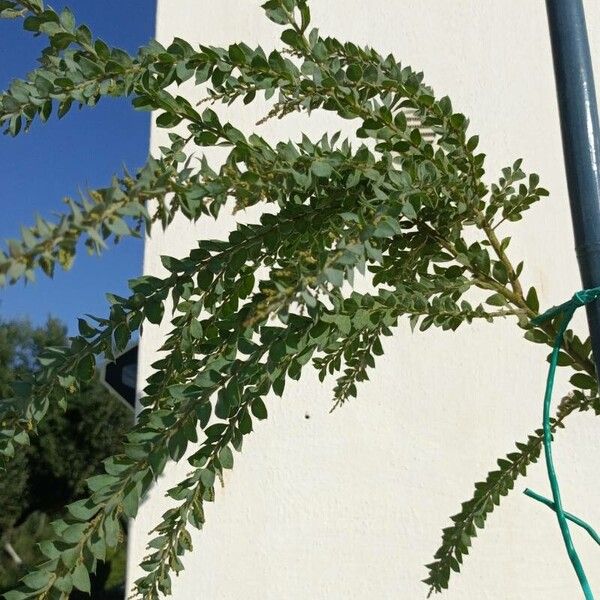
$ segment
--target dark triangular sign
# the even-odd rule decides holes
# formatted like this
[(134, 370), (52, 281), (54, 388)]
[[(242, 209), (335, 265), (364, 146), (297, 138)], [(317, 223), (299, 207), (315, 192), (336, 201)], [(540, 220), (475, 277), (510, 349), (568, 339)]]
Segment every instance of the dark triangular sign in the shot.
[(106, 363), (102, 377), (103, 384), (133, 410), (135, 410), (136, 400), (136, 385), (138, 358), (138, 345), (136, 344), (119, 356), (112, 362)]

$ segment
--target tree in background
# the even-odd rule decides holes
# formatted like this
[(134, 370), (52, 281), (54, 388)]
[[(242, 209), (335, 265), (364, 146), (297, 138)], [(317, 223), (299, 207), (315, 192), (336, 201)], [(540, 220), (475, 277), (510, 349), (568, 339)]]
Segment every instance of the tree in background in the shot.
[[(55, 113), (61, 118), (75, 104), (93, 106), (105, 96), (132, 96), (135, 109), (157, 111), (156, 126), (169, 129), (168, 143), (135, 175), (127, 173), (78, 200), (67, 199), (68, 211), (55, 223), (40, 218), (0, 255), (0, 277), (6, 284), (71, 265), (80, 239), (92, 253), (104, 251), (107, 241), (169, 224), (177, 215), (192, 222), (258, 204), (271, 206), (255, 223), (237, 225), (226, 239), (203, 240), (185, 257), (162, 256), (165, 277), (143, 276), (130, 282), (130, 297), (109, 296), (109, 314), (82, 320), (69, 348), (45, 351), (40, 359), (43, 367), (33, 379), (19, 383), (1, 406), (0, 454), (21, 454), (54, 406), (71, 407), (74, 394), (93, 379), (98, 355), (114, 356), (145, 323), (163, 324), (166, 305), (174, 307), (171, 324), (141, 398), (142, 410), (122, 452), (104, 461), (104, 472), (88, 479), (89, 496), (68, 506), (68, 514), (54, 523), (54, 535), (41, 545), (45, 558), (6, 598), (66, 599), (73, 589), (90, 590), (89, 573), (120, 543), (120, 518), (135, 516), (142, 498), (171, 460), (181, 460), (191, 444), (189, 476), (168, 491), (173, 504), (154, 529), (133, 595), (149, 600), (171, 593), (171, 577), (183, 568), (181, 557), (193, 548), (188, 527), (203, 528), (205, 503), (215, 500), (216, 483), (232, 464), (255, 420), (267, 418), (266, 395), (281, 394), (311, 364), (322, 379), (337, 373), (332, 395), (336, 408), (353, 398), (383, 349), (382, 340), (402, 318), (419, 331), (435, 326), (450, 332), (475, 320), (510, 319), (530, 341), (551, 346), (558, 330), (557, 319), (535, 325), (539, 309), (536, 289), (527, 286), (525, 264), (509, 250), (511, 230), (531, 205), (548, 195), (536, 174), (525, 174), (520, 159), (503, 169), (499, 178), (486, 176), (478, 137), (470, 133), (468, 119), (423, 82), (423, 75), (374, 50), (322, 36), (311, 24), (307, 0), (268, 0), (263, 6), (268, 18), (282, 28), (283, 49), (252, 48), (242, 41), (225, 48), (196, 47), (177, 37), (167, 48), (153, 40), (134, 57), (99, 40), (67, 10), (57, 14), (40, 0), (0, 0), (0, 17), (23, 18), (24, 28), (49, 39), (37, 69), (0, 96), (0, 120), (12, 136)], [(452, 572), (459, 571), (478, 529), (541, 452), (542, 432), (535, 431), (482, 480), (446, 529), (425, 580), (431, 594), (447, 588)], [(270, 102), (264, 120), (304, 111), (324, 110), (355, 125), (355, 136), (366, 143), (352, 143), (336, 134), (271, 144), (254, 132), (248, 136), (208, 107), (197, 108), (176, 92), (183, 81), (205, 87), (206, 101), (227, 106), (236, 101), (248, 104), (261, 94)], [(573, 391), (561, 403), (551, 427), (556, 433), (573, 411), (598, 411), (598, 393), (589, 341), (567, 331), (559, 363), (572, 371)], [(226, 147), (229, 153), (218, 166), (194, 158), (201, 147)], [(349, 291), (360, 275), (372, 284), (372, 292)]]
[[(0, 537), (4, 551), (0, 559), (0, 590), (11, 587), (39, 556), (35, 551), (35, 544), (50, 532), (49, 523), (63, 512), (65, 505), (82, 497), (86, 491), (85, 480), (99, 471), (103, 458), (120, 449), (124, 432), (130, 427), (132, 420), (131, 412), (114, 398), (94, 379), (83, 386), (73, 396), (66, 411), (57, 406), (51, 407), (36, 436), (24, 452), (18, 453), (5, 472), (0, 473)], [(37, 358), (48, 347), (64, 347), (68, 343), (66, 327), (57, 319), (49, 318), (44, 326), (35, 327), (25, 320), (0, 322), (0, 397), (10, 397), (12, 382), (35, 376), (40, 368)]]

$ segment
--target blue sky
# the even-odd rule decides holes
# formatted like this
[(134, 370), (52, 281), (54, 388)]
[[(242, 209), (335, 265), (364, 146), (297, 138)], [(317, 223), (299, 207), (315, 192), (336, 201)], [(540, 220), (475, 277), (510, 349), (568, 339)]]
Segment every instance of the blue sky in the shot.
[[(114, 173), (119, 173), (125, 164), (132, 171), (142, 165), (147, 158), (150, 121), (149, 114), (133, 111), (128, 100), (103, 99), (95, 108), (74, 108), (60, 121), (53, 116), (45, 125), (36, 120), (29, 133), (22, 133), (15, 138), (0, 135), (0, 171), (3, 175), (0, 190), (0, 240), (18, 236), (20, 225), (31, 225), (36, 211), (46, 218), (63, 209), (62, 199), (66, 196), (77, 197), (78, 190), (104, 186)], [(127, 280), (141, 273), (143, 244), (141, 240), (123, 240), (100, 257), (90, 257), (82, 251), (70, 272), (58, 271), (52, 281), (39, 272), (35, 284), (20, 284), (7, 288), (0, 288), (0, 320), (26, 316), (36, 323), (42, 323), (51, 313), (67, 323), (71, 332), (75, 332), (77, 317), (85, 313), (104, 315), (106, 310), (105, 292), (127, 293)], [(71, 0), (70, 2), (56, 1), (51, 4), (56, 10), (68, 5), (79, 23), (86, 23), (96, 35), (111, 45), (133, 52), (154, 36), (155, 0)], [(22, 29), (20, 20), (0, 20), (0, 88), (4, 90), (12, 79), (22, 77), (36, 66), (36, 60), (45, 45), (44, 37), (36, 38)]]

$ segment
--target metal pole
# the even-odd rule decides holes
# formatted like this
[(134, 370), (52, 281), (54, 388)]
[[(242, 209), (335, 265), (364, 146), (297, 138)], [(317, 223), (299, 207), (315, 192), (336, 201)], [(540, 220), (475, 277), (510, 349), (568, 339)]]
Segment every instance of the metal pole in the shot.
[[(576, 251), (583, 287), (588, 288), (600, 286), (600, 129), (590, 53), (582, 0), (546, 0), (559, 108), (564, 155)], [(597, 373), (600, 374), (600, 302), (594, 302), (586, 306), (588, 321)]]

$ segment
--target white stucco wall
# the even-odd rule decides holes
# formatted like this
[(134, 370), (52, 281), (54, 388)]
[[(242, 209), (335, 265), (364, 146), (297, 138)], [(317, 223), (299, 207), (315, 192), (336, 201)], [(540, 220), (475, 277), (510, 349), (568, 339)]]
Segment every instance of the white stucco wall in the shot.
[[(185, 558), (186, 570), (174, 583), (174, 599), (231, 600), (424, 598), (424, 567), (440, 543), (440, 531), (499, 457), (539, 425), (546, 367), (546, 349), (525, 341), (512, 322), (467, 326), (455, 335), (436, 331), (413, 335), (404, 324), (388, 342), (370, 382), (360, 386), (358, 399), (330, 415), (331, 380), (321, 385), (312, 373), (287, 388), (284, 399), (269, 399), (269, 421), (257, 423), (214, 505), (208, 507), (205, 531), (194, 534), (195, 553)], [(539, 287), (543, 307), (564, 300), (579, 286), (569, 216), (547, 25), (543, 0), (394, 0), (312, 0), (313, 22), (322, 32), (376, 47), (421, 70), (439, 95), (449, 94), (456, 108), (471, 117), (471, 132), (480, 134), (480, 148), (487, 153), (488, 182), (517, 157), (525, 158), (524, 168), (538, 172), (552, 196), (531, 210), (525, 221), (512, 226), (512, 256), (526, 259), (523, 282)], [(454, 576), (447, 600), (579, 598), (580, 594), (552, 512), (516, 491), (491, 518), (459, 576)], [(176, 35), (192, 42), (221, 45), (241, 41), (274, 45), (282, 29), (266, 20), (256, 0), (158, 0), (157, 39), (166, 44)], [(600, 525), (598, 422), (590, 415), (574, 415), (557, 439), (555, 453), (567, 509)], [(224, 234), (233, 222), (225, 218), (217, 223), (205, 221), (195, 231), (180, 221), (164, 234), (155, 233), (146, 243), (145, 272), (161, 274), (160, 254), (183, 255), (199, 236), (214, 237)], [(133, 581), (149, 532), (169, 505), (163, 491), (187, 471), (185, 464), (170, 468), (131, 526), (129, 579)], [(336, 131), (341, 125), (329, 114), (315, 114), (310, 120), (296, 116), (264, 125), (259, 132), (271, 139)], [(575, 529), (574, 537), (593, 586), (600, 595), (600, 552), (586, 536)], [(141, 346), (141, 378), (147, 375), (162, 333), (156, 328), (145, 330)], [(586, 1), (593, 57), (600, 70), (600, 4)], [(229, 116), (248, 131), (265, 110), (258, 105), (232, 107)], [(542, 462), (532, 468), (526, 484), (541, 492), (548, 491)], [(151, 146), (161, 145), (166, 132), (154, 130)], [(556, 394), (568, 389), (562, 380)]]

